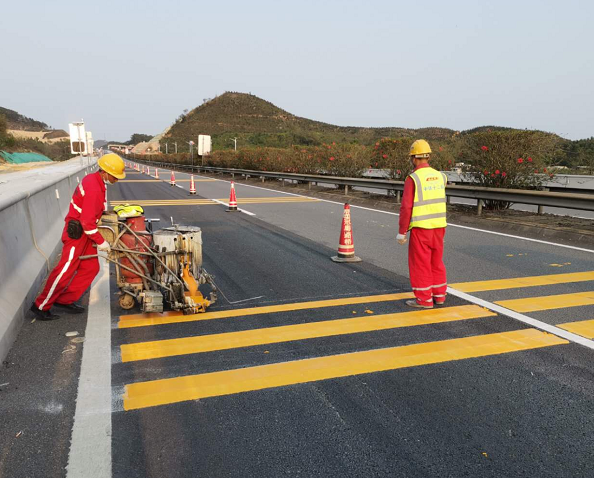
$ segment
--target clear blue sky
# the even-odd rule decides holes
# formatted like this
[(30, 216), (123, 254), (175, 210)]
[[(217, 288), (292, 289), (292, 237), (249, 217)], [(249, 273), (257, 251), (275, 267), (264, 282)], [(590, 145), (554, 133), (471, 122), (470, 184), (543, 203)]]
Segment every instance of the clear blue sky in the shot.
[(205, 99), (227, 91), (250, 92), (298, 116), (339, 125), (420, 127), (439, 126), (461, 130), (488, 124), (550, 131), (572, 140), (594, 136), (594, 2), (583, 1), (365, 1), (192, 1), (188, 0), (154, 1), (104, 0), (95, 2), (30, 0), (3, 2), (0, 20), (0, 105), (66, 130), (68, 123), (83, 118), (96, 139), (125, 140), (133, 133), (157, 134), (173, 122), (184, 109), (193, 109)]

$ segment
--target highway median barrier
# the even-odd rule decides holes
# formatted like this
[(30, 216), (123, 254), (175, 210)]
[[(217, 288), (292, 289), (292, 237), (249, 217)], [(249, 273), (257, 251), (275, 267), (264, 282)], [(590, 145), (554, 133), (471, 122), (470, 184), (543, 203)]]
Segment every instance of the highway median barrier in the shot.
[(96, 170), (96, 163), (81, 165), (81, 159), (77, 158), (37, 170), (3, 175), (0, 179), (7, 179), (6, 184), (0, 184), (0, 278), (0, 361), (4, 359), (17, 336), (27, 312), (60, 251), (60, 243), (65, 217), (68, 211), (73, 191), (85, 175)]

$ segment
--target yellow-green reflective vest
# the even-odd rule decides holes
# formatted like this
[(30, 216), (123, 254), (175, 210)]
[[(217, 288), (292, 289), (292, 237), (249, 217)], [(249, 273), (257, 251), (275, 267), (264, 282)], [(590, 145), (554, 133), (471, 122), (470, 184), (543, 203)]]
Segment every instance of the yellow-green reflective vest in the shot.
[(415, 192), (412, 213), (409, 230), (414, 227), (429, 229), (443, 228), (447, 226), (446, 217), (446, 199), (445, 188), (447, 181), (446, 175), (430, 167), (426, 167), (418, 169), (410, 175), (415, 184)]

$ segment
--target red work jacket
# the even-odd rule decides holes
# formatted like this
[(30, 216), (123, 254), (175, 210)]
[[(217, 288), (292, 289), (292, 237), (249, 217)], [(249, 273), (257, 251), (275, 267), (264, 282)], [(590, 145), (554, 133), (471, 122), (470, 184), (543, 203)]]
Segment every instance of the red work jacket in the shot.
[(95, 172), (84, 177), (75, 190), (70, 203), (69, 211), (65, 219), (66, 226), (71, 219), (77, 220), (81, 223), (84, 234), (90, 239), (97, 244), (101, 244), (105, 241), (97, 229), (97, 225), (103, 213), (107, 209), (106, 190), (106, 186), (99, 172)]

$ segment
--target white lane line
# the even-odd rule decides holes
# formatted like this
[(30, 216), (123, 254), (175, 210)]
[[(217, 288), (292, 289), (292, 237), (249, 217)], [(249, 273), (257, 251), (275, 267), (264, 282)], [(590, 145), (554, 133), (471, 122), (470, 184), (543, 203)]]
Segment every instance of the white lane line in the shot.
[[(240, 208), (238, 208), (238, 212), (239, 211), (246, 214), (251, 216), (255, 216), (256, 214)], [(209, 199), (214, 202), (228, 207), (228, 203), (226, 203), (222, 201), (214, 199)]]
[[(448, 223), (448, 226), (452, 227), (465, 229), (483, 233), (502, 236), (517, 239), (549, 245), (585, 252), (594, 253), (594, 250), (568, 245), (535, 239), (503, 233), (465, 226), (457, 225), (458, 224)], [(253, 185), (249, 185), (240, 183), (236, 183), (236, 185), (265, 190), (271, 192), (276, 192), (287, 195), (301, 197), (311, 197), (305, 195), (275, 190)], [(399, 216), (399, 213), (386, 211), (350, 204), (350, 207), (365, 210), (396, 216)], [(344, 203), (321, 198), (316, 198), (321, 202), (325, 202), (339, 205), (343, 205)], [(231, 182), (229, 181), (215, 178), (217, 181), (226, 182)]]
[(594, 350), (594, 341), (591, 340), (538, 320), (511, 310), (490, 302), (449, 287), (447, 289), (448, 293), (462, 299), (511, 318), (536, 328), (563, 338), (572, 342), (577, 343), (586, 347)]
[(67, 478), (112, 478), (111, 436), (112, 431), (111, 422), (111, 323), (109, 283), (109, 266), (100, 259), (100, 271), (91, 288), (85, 337), (70, 450), (67, 468)]
[(549, 245), (557, 246), (567, 248), (584, 252), (594, 253), (594, 250), (590, 249), (582, 248), (574, 246), (561, 244), (535, 239), (492, 231), (475, 228), (453, 224), (447, 224), (450, 226), (469, 230), (497, 235), (539, 243)]
[[(517, 239), (565, 248), (585, 252), (594, 253), (594, 250), (568, 245), (519, 236), (498, 232), (486, 230), (459, 225), (452, 223), (448, 223), (448, 227), (452, 227), (470, 230), (487, 234), (497, 235)], [(374, 209), (372, 208), (350, 204), (350, 207), (385, 214), (396, 216), (399, 216), (399, 213)], [(255, 188), (273, 192), (279, 192), (288, 195), (302, 197), (310, 197), (310, 196), (273, 190), (257, 186), (243, 184), (239, 184), (242, 186)], [(326, 202), (338, 205), (343, 205), (344, 203), (321, 198), (315, 198), (322, 202)]]

